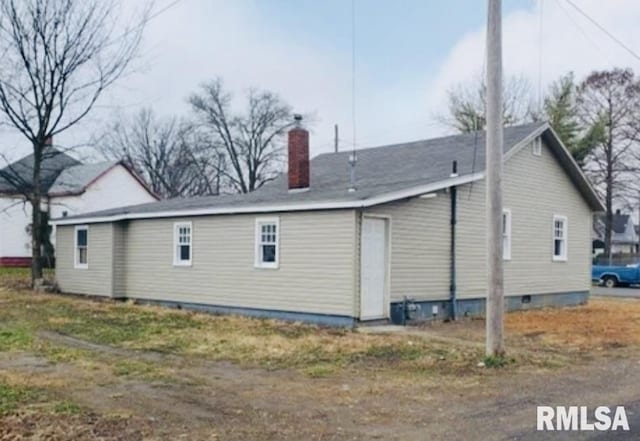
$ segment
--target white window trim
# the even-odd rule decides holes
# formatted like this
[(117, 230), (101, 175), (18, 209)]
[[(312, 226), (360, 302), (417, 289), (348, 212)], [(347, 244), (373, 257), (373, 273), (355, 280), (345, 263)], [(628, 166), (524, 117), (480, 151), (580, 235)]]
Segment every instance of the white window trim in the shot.
[[(506, 232), (503, 232), (502, 238), (503, 248), (503, 260), (511, 260), (512, 254), (512, 214), (510, 209), (505, 208), (503, 211), (503, 215), (506, 215)], [(507, 241), (508, 247), (504, 248), (504, 236), (506, 235), (508, 239)]]
[[(89, 236), (88, 232), (89, 228), (88, 225), (79, 225), (74, 228), (74, 269), (88, 269), (89, 265), (89, 251), (88, 253), (89, 247)], [(79, 263), (78, 244), (78, 231), (80, 231), (84, 229), (87, 233), (87, 243), (86, 247), (87, 261), (86, 263)]]
[[(280, 228), (279, 217), (259, 217), (255, 219), (254, 254), (254, 264), (255, 268), (266, 269), (279, 269), (280, 240), (280, 236), (281, 232)], [(260, 258), (261, 234), (261, 225), (270, 223), (276, 225), (276, 240), (275, 244), (276, 248), (275, 257), (275, 262), (262, 262)]]
[[(551, 242), (552, 250), (552, 261), (562, 262), (567, 261), (568, 251), (568, 239), (569, 235), (568, 230), (569, 229), (568, 218), (563, 215), (554, 215), (552, 223), (552, 244)], [(557, 220), (563, 221), (564, 229), (564, 235), (563, 239), (564, 241), (563, 254), (559, 256), (555, 256), (555, 224)]]
[(542, 140), (540, 136), (538, 136), (533, 140), (532, 147), (532, 152), (534, 156), (542, 156)]
[[(191, 267), (193, 261), (194, 239), (194, 234), (192, 222), (175, 222), (173, 225), (173, 265), (177, 267)], [(179, 229), (182, 227), (188, 227), (190, 230), (190, 247), (189, 260), (179, 260), (178, 255), (178, 249)]]

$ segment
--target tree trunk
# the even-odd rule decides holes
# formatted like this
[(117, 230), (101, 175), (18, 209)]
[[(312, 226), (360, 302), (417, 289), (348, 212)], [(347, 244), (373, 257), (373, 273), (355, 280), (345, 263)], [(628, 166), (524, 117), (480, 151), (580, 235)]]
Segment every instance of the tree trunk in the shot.
[(606, 198), (605, 234), (605, 254), (608, 258), (610, 266), (612, 262), (612, 229), (613, 219), (612, 196), (612, 189), (613, 185), (611, 173), (608, 173), (606, 180)]
[(612, 263), (612, 236), (613, 214), (613, 209), (612, 205), (613, 199), (613, 164), (613, 104), (611, 98), (608, 99), (608, 136), (606, 150), (606, 165), (607, 169), (606, 174), (606, 191), (605, 202), (606, 206), (605, 227), (605, 252), (610, 266)]
[(42, 279), (43, 275), (41, 253), (42, 255), (42, 230), (41, 225), (42, 221), (41, 204), (42, 199), (40, 182), (41, 164), (43, 150), (44, 140), (39, 145), (34, 147), (33, 180), (33, 191), (30, 200), (32, 208), (32, 226), (31, 230), (32, 238), (32, 255), (31, 272), (32, 286), (35, 286), (37, 280)]

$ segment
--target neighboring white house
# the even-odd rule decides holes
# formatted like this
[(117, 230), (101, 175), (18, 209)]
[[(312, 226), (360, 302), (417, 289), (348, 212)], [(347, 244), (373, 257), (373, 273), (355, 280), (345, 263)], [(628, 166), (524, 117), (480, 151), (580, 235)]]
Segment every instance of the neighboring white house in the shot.
[[(141, 203), (153, 202), (159, 200), (148, 188), (141, 178), (121, 162), (105, 162), (90, 164), (83, 164), (70, 156), (48, 146), (42, 164), (42, 184), (41, 189), (44, 195), (42, 208), (50, 218), (76, 215), (87, 212)], [(0, 266), (28, 266), (31, 260), (31, 205), (25, 201), (24, 193), (28, 193), (32, 173), (33, 156), (29, 155), (3, 168), (0, 172)], [(53, 245), (55, 232), (51, 236)]]
[[(622, 213), (619, 208), (613, 215), (612, 230), (611, 254), (634, 254), (639, 252), (639, 237), (631, 215)], [(593, 229), (593, 251), (596, 256), (605, 252), (605, 248), (606, 217), (604, 213), (594, 216)]]
[[(487, 284), (485, 181), (485, 135), (479, 132), (410, 143), (358, 150), (354, 169), (348, 152), (322, 154), (309, 162), (309, 133), (300, 126), (289, 131), (288, 172), (251, 194), (170, 200), (58, 219), (56, 280), (63, 292), (122, 298), (221, 312), (292, 319), (347, 326), (370, 320), (404, 321), (410, 319), (483, 314)], [(591, 246), (592, 214), (604, 208), (573, 158), (547, 123), (505, 128), (504, 133), (504, 267), (506, 306), (511, 309), (587, 303), (591, 282)]]

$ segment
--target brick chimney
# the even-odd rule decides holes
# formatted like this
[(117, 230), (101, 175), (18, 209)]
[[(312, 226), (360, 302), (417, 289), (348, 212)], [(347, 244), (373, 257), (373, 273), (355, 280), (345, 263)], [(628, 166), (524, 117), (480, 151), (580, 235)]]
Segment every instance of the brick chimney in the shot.
[(53, 138), (52, 136), (48, 136), (45, 140), (44, 144), (46, 145), (44, 146), (51, 147), (53, 144)]
[(288, 136), (288, 186), (289, 190), (300, 190), (309, 188), (310, 182), (309, 140), (309, 132), (301, 127), (302, 115), (295, 115), (296, 126), (289, 131)]

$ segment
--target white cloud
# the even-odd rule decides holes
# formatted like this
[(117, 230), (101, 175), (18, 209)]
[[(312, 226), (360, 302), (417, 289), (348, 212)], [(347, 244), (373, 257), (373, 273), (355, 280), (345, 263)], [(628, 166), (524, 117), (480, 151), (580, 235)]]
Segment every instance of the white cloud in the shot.
[[(313, 155), (333, 149), (333, 125), (340, 124), (341, 148), (352, 148), (351, 47), (334, 47), (293, 39), (287, 31), (287, 23), (274, 23), (258, 15), (258, 9), (248, 2), (184, 0), (150, 22), (145, 32), (142, 54), (136, 65), (142, 66), (137, 72), (118, 82), (87, 120), (75, 130), (58, 137), (57, 142), (68, 145), (84, 142), (89, 134), (98, 129), (116, 112), (131, 112), (143, 106), (150, 106), (161, 115), (188, 115), (187, 95), (197, 90), (199, 84), (216, 76), (222, 77), (228, 89), (235, 94), (237, 106), (243, 106), (242, 95), (250, 86), (275, 91), (298, 112), (310, 113), (315, 116), (312, 126), (311, 148)], [(388, 84), (383, 87), (376, 83), (375, 73), (361, 59), (357, 67), (357, 146), (376, 145), (425, 137), (432, 125), (421, 94), (408, 84)], [(409, 65), (399, 68), (411, 69)]]
[[(330, 47), (320, 39), (297, 41), (287, 32), (287, 23), (274, 23), (261, 17), (252, 3), (220, 0), (183, 0), (150, 22), (145, 34), (142, 56), (138, 63), (143, 68), (120, 81), (82, 125), (57, 139), (61, 144), (70, 145), (84, 141), (116, 111), (133, 111), (142, 106), (151, 106), (160, 114), (188, 114), (186, 98), (202, 82), (219, 75), (224, 79), (229, 89), (239, 95), (250, 86), (276, 91), (298, 111), (315, 113), (317, 120), (313, 126), (312, 154), (332, 150), (333, 123), (340, 123), (340, 134), (346, 149), (351, 143), (351, 47)], [(448, 87), (476, 77), (483, 67), (484, 29), (480, 27), (462, 36), (434, 70), (435, 74), (389, 84), (380, 84), (375, 71), (369, 69), (365, 59), (358, 63), (357, 80), (357, 144), (367, 146), (424, 138), (442, 133), (444, 129), (433, 122), (433, 114), (443, 109)], [(565, 0), (544, 0), (543, 82), (547, 83), (572, 69), (579, 77), (593, 69), (617, 66), (633, 66), (640, 72), (640, 64), (577, 13)], [(536, 4), (529, 9), (512, 12), (504, 16), (504, 61), (506, 73), (526, 75), (534, 86), (538, 81), (539, 18)], [(640, 49), (640, 2), (633, 0), (602, 1), (585, 0), (577, 2), (581, 7), (631, 47)], [(19, 139), (5, 131), (0, 133), (3, 146), (10, 146)], [(388, 67), (402, 71), (416, 69), (408, 59), (406, 64)], [(11, 155), (15, 157), (29, 149), (22, 141), (22, 148)], [(425, 41), (429, 41), (429, 29), (424, 28)], [(157, 7), (169, 4), (169, 0), (163, 0)], [(560, 3), (573, 19), (568, 18)]]
[[(539, 3), (529, 10), (515, 11), (503, 17), (503, 59), (505, 75), (526, 76), (537, 91), (539, 82), (540, 50), (542, 46), (542, 81), (543, 87), (569, 71), (575, 72), (578, 79), (595, 69), (604, 69), (614, 67), (633, 67), (640, 75), (640, 63), (571, 7), (566, 0), (543, 0), (542, 40), (540, 40), (540, 24)], [(455, 84), (473, 80), (484, 67), (483, 58), (485, 51), (485, 29), (478, 29), (462, 37), (452, 49), (440, 68), (435, 78), (427, 83), (432, 110), (436, 110), (444, 104), (447, 90)], [(605, 2), (597, 0), (584, 0), (575, 2), (584, 11), (630, 47), (640, 52), (640, 27), (636, 26), (640, 19), (640, 3), (633, 0), (619, 0), (615, 2)]]

